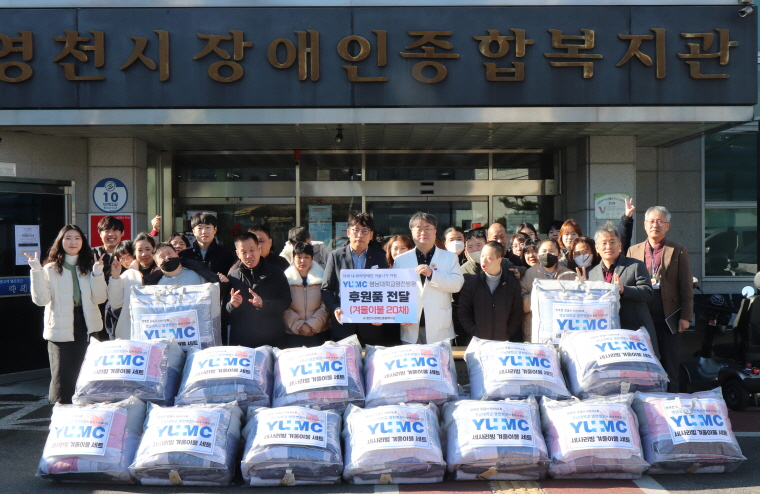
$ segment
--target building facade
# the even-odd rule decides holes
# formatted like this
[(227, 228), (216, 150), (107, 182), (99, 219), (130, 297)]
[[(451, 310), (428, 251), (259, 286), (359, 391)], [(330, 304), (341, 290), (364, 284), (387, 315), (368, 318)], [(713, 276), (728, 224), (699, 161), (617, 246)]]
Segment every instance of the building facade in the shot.
[[(736, 0), (689, 1), (433, 1), (248, 1), (200, 0), (179, 8), (173, 1), (0, 0), (0, 222), (2, 259), (0, 311), (8, 315), (17, 342), (44, 352), (36, 321), (42, 317), (23, 290), (28, 267), (17, 260), (23, 244), (38, 242), (43, 254), (66, 221), (88, 226), (105, 213), (128, 217), (132, 239), (156, 214), (164, 217), (164, 232), (189, 230), (188, 218), (197, 210), (214, 211), (220, 219), (219, 240), (230, 246), (235, 233), (257, 223), (268, 224), (280, 249), (291, 226), (306, 225), (315, 238), (336, 246), (344, 239), (347, 213), (362, 210), (374, 214), (381, 236), (408, 232), (408, 218), (419, 209), (436, 214), (442, 226), (477, 227), (504, 220), (508, 228), (531, 221), (542, 233), (552, 220), (577, 219), (586, 233), (621, 214), (622, 199), (632, 196), (638, 209), (634, 240), (643, 240), (643, 213), (650, 205), (665, 205), (674, 215), (669, 237), (689, 247), (694, 274), (706, 292), (738, 292), (757, 271), (757, 123), (753, 123), (757, 92), (757, 16), (740, 17)], [(39, 363), (13, 359), (0, 373), (39, 368)], [(24, 243), (16, 226), (35, 226)]]

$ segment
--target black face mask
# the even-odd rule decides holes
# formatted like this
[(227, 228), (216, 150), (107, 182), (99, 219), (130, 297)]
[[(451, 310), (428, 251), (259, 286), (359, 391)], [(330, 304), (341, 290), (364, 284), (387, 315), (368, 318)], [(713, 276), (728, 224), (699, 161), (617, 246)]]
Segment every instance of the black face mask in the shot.
[(180, 267), (180, 260), (177, 256), (172, 258), (166, 259), (160, 267), (163, 272), (172, 272)]
[(559, 260), (558, 256), (552, 254), (546, 253), (538, 255), (538, 260), (543, 267), (549, 268), (553, 267), (557, 264)]

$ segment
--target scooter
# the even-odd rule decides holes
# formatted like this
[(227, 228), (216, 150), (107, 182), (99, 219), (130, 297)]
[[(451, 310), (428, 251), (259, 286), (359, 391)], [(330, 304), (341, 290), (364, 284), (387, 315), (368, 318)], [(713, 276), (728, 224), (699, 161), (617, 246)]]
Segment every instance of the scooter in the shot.
[[(747, 348), (747, 331), (741, 331), (741, 327), (748, 326), (751, 302), (756, 292), (752, 287), (745, 287), (741, 294), (704, 294), (694, 279), (694, 286), (700, 293), (694, 295), (695, 330), (704, 333), (702, 347), (694, 353), (695, 361), (682, 362), (679, 378), (679, 392), (690, 392), (708, 390), (720, 386), (727, 404), (731, 409), (738, 410), (745, 408), (749, 404), (750, 394), (760, 393), (760, 370), (750, 361), (746, 360), (747, 352), (741, 349)], [(715, 345), (714, 340), (718, 334), (725, 334), (733, 314), (737, 315), (733, 328), (734, 343)], [(760, 323), (760, 303), (756, 309)], [(760, 281), (760, 277), (756, 277), (756, 281)]]
[(747, 286), (741, 291), (745, 298), (742, 302), (733, 326), (734, 336), (734, 360), (738, 364), (720, 369), (718, 379), (721, 384), (724, 398), (728, 407), (734, 410), (744, 410), (752, 400), (756, 406), (760, 404), (760, 362), (760, 302), (756, 302), (760, 298), (757, 294), (760, 289), (760, 272), (754, 278), (754, 287)]

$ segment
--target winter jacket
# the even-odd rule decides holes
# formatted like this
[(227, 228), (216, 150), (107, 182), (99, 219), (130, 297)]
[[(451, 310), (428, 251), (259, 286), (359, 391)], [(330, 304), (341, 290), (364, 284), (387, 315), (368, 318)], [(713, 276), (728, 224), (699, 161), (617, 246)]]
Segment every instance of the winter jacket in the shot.
[[(314, 241), (310, 244), (313, 248), (314, 253), (313, 257), (313, 261), (318, 264), (324, 269), (326, 265), (328, 257), (330, 256), (330, 251), (323, 242)], [(287, 242), (279, 255), (287, 260), (290, 265), (293, 261), (293, 245)]]
[(113, 337), (116, 339), (131, 339), (131, 319), (130, 300), (131, 288), (134, 286), (143, 286), (143, 277), (139, 270), (135, 269), (127, 269), (123, 271), (118, 279), (111, 278), (110, 282), (107, 289), (110, 305), (115, 309), (122, 309), (118, 319)]
[(523, 306), (520, 285), (511, 271), (502, 269), (500, 282), (492, 294), (486, 282), (486, 275), (482, 270), (479, 274), (471, 276), (465, 283), (459, 295), (458, 306), (458, 318), (467, 333), (488, 340), (509, 341), (522, 342), (523, 338), (522, 330)]
[[(540, 265), (529, 267), (520, 280), (521, 290), (523, 301), (523, 311), (524, 315), (523, 322), (523, 333), (524, 341), (528, 342), (531, 341), (532, 327), (531, 294), (533, 283), (536, 278), (545, 279), (545, 275), (540, 270)], [(574, 272), (559, 262), (556, 269), (557, 279), (571, 281), (575, 279)], [(564, 274), (566, 273), (574, 273), (572, 274)]]
[[(59, 342), (74, 341), (74, 318), (73, 281), (71, 272), (64, 268), (61, 273), (56, 272), (56, 263), (49, 263), (39, 268), (32, 268), (30, 273), (31, 281), (31, 292), (32, 300), (36, 305), (45, 307), (44, 316), (44, 327), (43, 338), (50, 341)], [(82, 276), (77, 268), (77, 277), (81, 294), (82, 306), (88, 333), (94, 333), (102, 330), (103, 326), (101, 314), (98, 305), (104, 303), (107, 299), (107, 289), (104, 275), (97, 276), (92, 273)]]
[(190, 249), (183, 250), (179, 254), (180, 259), (185, 260), (189, 259), (197, 261), (203, 262), (208, 269), (215, 273), (220, 273), (225, 274), (229, 272), (233, 264), (237, 261), (237, 256), (223, 247), (215, 240), (209, 246), (204, 259), (202, 256), (200, 246), (196, 240)]
[[(238, 345), (254, 348), (264, 345), (281, 346), (285, 336), (285, 326), (282, 315), (291, 305), (291, 294), (287, 279), (280, 269), (267, 263), (264, 258), (260, 258), (259, 263), (252, 271), (242, 266), (229, 274), (230, 286), (234, 291), (240, 291), (243, 300), (239, 307), (234, 307), (231, 302), (230, 289), (223, 292), (226, 310), (229, 315), (230, 327), (229, 345)], [(251, 302), (250, 288), (263, 300), (262, 307), (255, 307)]]
[(292, 266), (284, 272), (289, 284), (292, 300), (290, 308), (284, 312), (284, 320), (287, 327), (286, 332), (297, 335), (300, 327), (304, 324), (308, 324), (317, 333), (327, 330), (330, 316), (322, 299), (321, 287), (324, 277), (324, 271), (317, 263), (313, 263), (307, 275), (307, 286), (303, 286), (303, 280), (296, 267)]

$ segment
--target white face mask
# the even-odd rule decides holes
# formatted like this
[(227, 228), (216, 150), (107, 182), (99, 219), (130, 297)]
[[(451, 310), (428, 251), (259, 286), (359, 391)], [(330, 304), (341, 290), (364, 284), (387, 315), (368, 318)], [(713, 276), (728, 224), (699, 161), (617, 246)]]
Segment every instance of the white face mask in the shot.
[(452, 252), (458, 255), (462, 253), (464, 251), (465, 247), (464, 242), (458, 240), (454, 240), (449, 242), (446, 246), (447, 251)]
[(574, 257), (574, 261), (577, 266), (581, 268), (588, 268), (591, 264), (594, 257), (590, 254), (580, 254), (582, 255)]
[(469, 255), (470, 259), (474, 261), (475, 263), (480, 264), (481, 251), (478, 251), (476, 252), (469, 253)]

